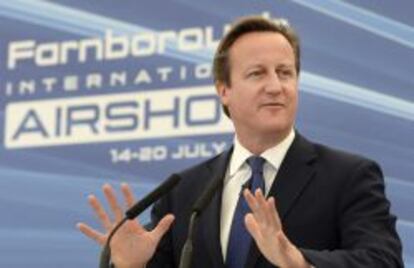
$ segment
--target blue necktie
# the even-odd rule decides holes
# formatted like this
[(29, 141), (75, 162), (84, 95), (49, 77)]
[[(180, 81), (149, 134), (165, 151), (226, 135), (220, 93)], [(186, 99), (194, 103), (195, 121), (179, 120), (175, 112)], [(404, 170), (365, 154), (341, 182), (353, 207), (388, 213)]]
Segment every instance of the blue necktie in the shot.
[[(241, 268), (245, 265), (252, 238), (245, 227), (244, 220), (246, 213), (250, 212), (247, 202), (241, 192), (236, 208), (233, 219), (230, 233), (229, 242), (227, 250), (226, 263), (226, 268)], [(249, 182), (249, 189), (254, 193), (259, 187), (263, 192), (265, 187), (263, 176), (263, 165), (266, 160), (261, 157), (254, 156), (247, 158), (247, 164), (251, 167), (252, 173)]]

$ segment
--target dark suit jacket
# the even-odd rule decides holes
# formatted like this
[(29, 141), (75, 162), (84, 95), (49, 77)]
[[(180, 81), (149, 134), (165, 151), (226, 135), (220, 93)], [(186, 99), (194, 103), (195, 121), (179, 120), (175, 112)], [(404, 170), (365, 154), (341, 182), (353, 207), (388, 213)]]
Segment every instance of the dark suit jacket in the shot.
[[(297, 133), (295, 140), (289, 149), (270, 191), (270, 195), (275, 197), (278, 211), (282, 221), (284, 231), (292, 243), (301, 249), (305, 257), (318, 268), (355, 268), (359, 267), (380, 268), (404, 267), (401, 260), (401, 244), (395, 229), (396, 218), (389, 213), (390, 205), (384, 194), (384, 183), (380, 168), (377, 164), (367, 159), (328, 148), (308, 141)], [(152, 215), (154, 224), (166, 213), (173, 213), (177, 219), (170, 230), (163, 238), (148, 267), (178, 267), (182, 247), (187, 236), (189, 219), (192, 205), (211, 180), (217, 176), (224, 177), (232, 149), (211, 159), (178, 174), (183, 178), (177, 187), (153, 207)], [(195, 235), (192, 267), (224, 267), (220, 243), (220, 215), (222, 186), (201, 215)], [(256, 245), (252, 243), (246, 267), (273, 267), (259, 252)]]

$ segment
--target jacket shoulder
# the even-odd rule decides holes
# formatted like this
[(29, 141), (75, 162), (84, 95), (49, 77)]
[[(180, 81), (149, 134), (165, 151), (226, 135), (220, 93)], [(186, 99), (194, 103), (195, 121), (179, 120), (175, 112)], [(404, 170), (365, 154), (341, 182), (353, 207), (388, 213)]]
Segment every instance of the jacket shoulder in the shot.
[(336, 148), (331, 147), (323, 144), (317, 143), (313, 143), (314, 148), (317, 155), (321, 162), (324, 162), (335, 165), (333, 166), (353, 167), (365, 164), (370, 165), (368, 164), (373, 164), (377, 165), (374, 160), (367, 157), (344, 150)]
[(232, 149), (228, 149), (217, 155), (213, 157), (203, 161), (199, 163), (182, 170), (176, 173), (181, 177), (181, 178), (186, 180), (191, 179), (199, 179), (201, 174), (204, 174), (215, 173), (220, 169), (226, 168), (228, 159), (231, 154)]

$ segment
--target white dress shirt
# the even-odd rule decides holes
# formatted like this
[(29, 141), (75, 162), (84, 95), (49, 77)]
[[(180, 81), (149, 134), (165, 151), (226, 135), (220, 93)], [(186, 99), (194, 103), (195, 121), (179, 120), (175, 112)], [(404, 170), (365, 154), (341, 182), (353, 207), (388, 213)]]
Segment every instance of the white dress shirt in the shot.
[[(222, 197), (221, 215), (220, 224), (220, 235), (222, 254), (225, 262), (228, 243), (232, 221), (241, 190), (243, 185), (247, 182), (251, 175), (251, 170), (246, 161), (253, 154), (241, 145), (236, 136), (234, 137), (234, 149), (226, 172)], [(268, 194), (287, 151), (293, 142), (295, 135), (293, 128), (288, 136), (281, 142), (277, 145), (264, 151), (260, 156), (266, 160), (263, 167), (263, 174), (265, 182), (265, 193)]]

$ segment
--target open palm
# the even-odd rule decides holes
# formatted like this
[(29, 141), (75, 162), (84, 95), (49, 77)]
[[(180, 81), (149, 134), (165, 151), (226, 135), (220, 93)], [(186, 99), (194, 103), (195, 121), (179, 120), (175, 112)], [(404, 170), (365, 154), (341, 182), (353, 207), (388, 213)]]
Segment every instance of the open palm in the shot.
[[(169, 214), (164, 217), (152, 231), (148, 231), (140, 224), (138, 220), (128, 220), (118, 231), (112, 239), (110, 244), (112, 261), (118, 268), (144, 267), (154, 254), (156, 248), (162, 236), (166, 233), (174, 219), (173, 215)], [(103, 191), (108, 202), (115, 219), (112, 221), (100, 202), (94, 195), (90, 195), (88, 199), (91, 206), (105, 230), (104, 234), (84, 223), (78, 223), (77, 226), (81, 232), (102, 246), (105, 244), (109, 234), (119, 221), (123, 220), (124, 212), (117, 200), (114, 190), (108, 183), (103, 186)], [(136, 202), (131, 189), (128, 184), (122, 184), (121, 187), (127, 206), (130, 207)]]

